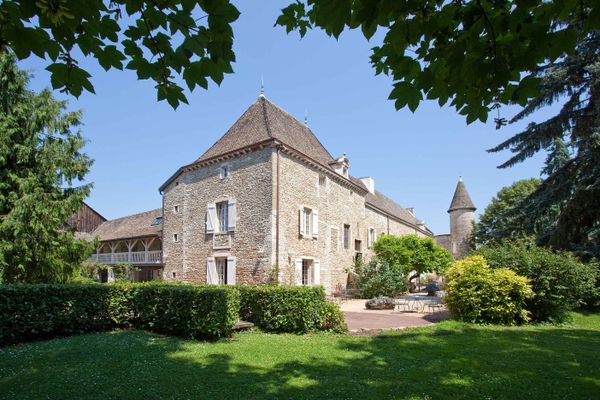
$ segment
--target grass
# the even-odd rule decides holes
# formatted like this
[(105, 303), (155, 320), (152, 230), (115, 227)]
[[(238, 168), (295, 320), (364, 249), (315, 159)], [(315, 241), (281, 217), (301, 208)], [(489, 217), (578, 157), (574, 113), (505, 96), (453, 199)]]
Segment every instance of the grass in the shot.
[(137, 331), (123, 331), (85, 335), (0, 349), (0, 399), (65, 399), (74, 398), (97, 399), (183, 399), (218, 398), (304, 399), (308, 398), (363, 399), (379, 398), (418, 399), (599, 399), (600, 392), (600, 314), (574, 314), (573, 323), (562, 326), (529, 326), (512, 328), (463, 324), (449, 321), (427, 328), (418, 328), (371, 337), (355, 337), (327, 334), (298, 336), (266, 334), (254, 331), (238, 334), (231, 340), (208, 343), (189, 341)]

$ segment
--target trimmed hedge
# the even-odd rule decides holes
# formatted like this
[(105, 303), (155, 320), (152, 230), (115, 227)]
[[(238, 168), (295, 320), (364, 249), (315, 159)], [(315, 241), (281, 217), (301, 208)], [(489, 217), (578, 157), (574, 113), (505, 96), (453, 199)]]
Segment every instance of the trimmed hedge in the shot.
[(324, 289), (319, 286), (315, 287), (297, 286), (236, 286), (240, 293), (240, 319), (252, 322), (263, 330), (277, 332), (304, 333), (311, 330), (320, 329), (324, 321), (327, 304)]
[(216, 338), (230, 335), (237, 320), (239, 305), (239, 292), (233, 288), (197, 285), (144, 283), (137, 284), (5, 285), (0, 287), (0, 345), (77, 334), (109, 330), (122, 327), (131, 327), (192, 338)]
[(133, 316), (132, 322), (134, 327), (162, 333), (193, 338), (202, 338), (207, 337), (214, 338), (230, 336), (233, 332), (233, 328), (238, 319), (238, 312), (240, 305), (240, 296), (238, 291), (231, 287), (202, 285), (141, 283), (133, 286), (131, 301)]

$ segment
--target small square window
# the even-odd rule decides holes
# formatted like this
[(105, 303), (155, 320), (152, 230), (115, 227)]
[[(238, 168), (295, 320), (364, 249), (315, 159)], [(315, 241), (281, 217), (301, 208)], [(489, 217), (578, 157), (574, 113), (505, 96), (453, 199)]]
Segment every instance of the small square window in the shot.
[(225, 166), (221, 166), (219, 170), (220, 172), (220, 179), (224, 179), (230, 176), (230, 167), (226, 165)]
[(158, 225), (160, 225), (162, 223), (162, 219), (163, 219), (161, 215), (160, 217), (156, 217), (153, 221), (151, 225), (153, 226)]
[(175, 279), (176, 277), (176, 273), (174, 270), (172, 273), (172, 278)]
[(326, 183), (326, 179), (325, 175), (320, 175), (319, 178), (319, 186), (321, 187), (325, 187)]
[(357, 239), (355, 241), (355, 251), (357, 252), (361, 252), (362, 248), (362, 241)]
[(179, 210), (179, 206), (177, 205), (176, 204), (173, 208), (173, 212), (176, 214), (178, 214)]
[(176, 233), (174, 234), (173, 235), (173, 240), (174, 242), (178, 242), (178, 234)]

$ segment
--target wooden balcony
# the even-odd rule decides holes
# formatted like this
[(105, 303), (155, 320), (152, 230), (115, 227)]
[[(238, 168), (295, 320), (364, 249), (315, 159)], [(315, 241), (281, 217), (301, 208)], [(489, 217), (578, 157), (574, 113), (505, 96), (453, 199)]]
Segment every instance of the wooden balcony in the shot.
[(99, 253), (93, 254), (89, 260), (91, 262), (96, 262), (104, 264), (121, 264), (125, 263), (135, 265), (162, 264), (162, 250), (150, 250), (148, 251), (115, 252), (107, 253)]

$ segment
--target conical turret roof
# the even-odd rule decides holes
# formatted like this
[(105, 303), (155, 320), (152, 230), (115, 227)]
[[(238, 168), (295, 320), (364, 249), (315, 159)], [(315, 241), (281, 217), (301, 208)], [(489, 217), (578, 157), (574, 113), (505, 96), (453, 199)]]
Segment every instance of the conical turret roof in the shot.
[(465, 185), (462, 179), (459, 179), (455, 191), (451, 204), (448, 210), (448, 212), (455, 210), (462, 209), (477, 210), (469, 195)]

